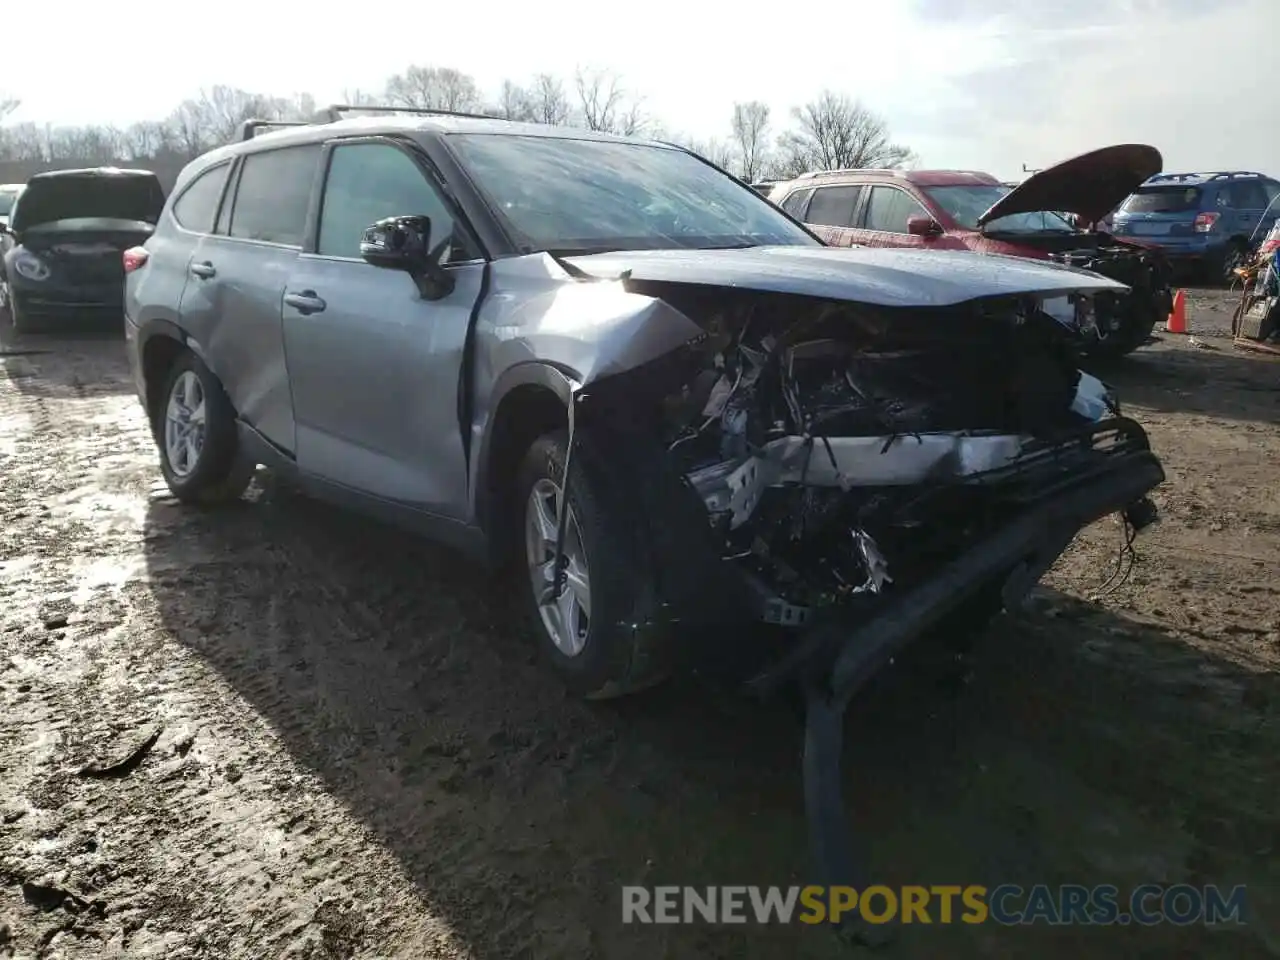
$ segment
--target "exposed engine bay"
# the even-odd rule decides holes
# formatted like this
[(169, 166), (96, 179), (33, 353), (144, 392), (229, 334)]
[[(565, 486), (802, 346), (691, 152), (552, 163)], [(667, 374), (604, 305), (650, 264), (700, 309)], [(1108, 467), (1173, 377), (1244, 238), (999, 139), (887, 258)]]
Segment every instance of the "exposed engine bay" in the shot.
[(874, 605), (880, 595), (920, 580), (1009, 513), (1036, 460), (1059, 459), (1093, 426), (1119, 413), (1105, 385), (1077, 368), (1069, 333), (1032, 298), (980, 300), (951, 307), (907, 310), (783, 295), (666, 286), (661, 297), (703, 325), (708, 334), (692, 351), (682, 386), (663, 400), (659, 431), (671, 466), (700, 500), (719, 556), (743, 573), (759, 601), (758, 618), (785, 626), (803, 626), (817, 610), (838, 605)]
[[(1086, 353), (1098, 341), (1116, 340), (1115, 346), (1123, 352), (1136, 346), (1149, 335), (1154, 325), (1172, 310), (1171, 268), (1161, 254), (1132, 245), (1109, 242), (1101, 242), (1094, 246), (1074, 248), (1048, 253), (1051, 261), (1088, 270), (1125, 284), (1131, 289), (1122, 293), (1102, 291), (1091, 297), (1079, 298), (1067, 308), (1061, 305), (1050, 311), (1059, 319), (1072, 325), (1084, 339)], [(1110, 240), (1104, 235), (1094, 235), (1104, 240)]]

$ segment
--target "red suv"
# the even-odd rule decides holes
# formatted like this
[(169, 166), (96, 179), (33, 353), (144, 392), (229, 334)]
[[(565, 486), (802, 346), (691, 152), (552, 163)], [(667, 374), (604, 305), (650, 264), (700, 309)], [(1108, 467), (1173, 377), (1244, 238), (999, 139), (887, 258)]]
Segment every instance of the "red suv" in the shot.
[(1095, 271), (1129, 285), (1133, 292), (1105, 317), (1087, 318), (1082, 344), (1091, 354), (1125, 354), (1145, 342), (1156, 322), (1166, 316), (1171, 306), (1170, 271), (1161, 253), (1144, 244), (1116, 239), (1098, 226), (1136, 187), (1162, 168), (1162, 156), (1153, 146), (1121, 145), (1100, 149), (1039, 172), (1013, 188), (988, 174), (976, 171), (855, 169), (810, 173), (775, 186), (769, 198), (833, 246), (862, 245), (969, 251), (1051, 260)]

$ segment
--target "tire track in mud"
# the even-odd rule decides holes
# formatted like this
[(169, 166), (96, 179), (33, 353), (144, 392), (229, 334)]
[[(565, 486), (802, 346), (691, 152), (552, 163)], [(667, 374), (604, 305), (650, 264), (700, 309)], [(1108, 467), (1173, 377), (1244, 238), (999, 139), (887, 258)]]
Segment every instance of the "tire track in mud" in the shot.
[[(157, 951), (166, 956), (346, 956), (373, 942), (389, 957), (396, 942), (434, 943), (441, 957), (465, 953), (445, 924), (434, 919), (400, 869), (287, 753), (269, 726), (192, 651), (155, 628), (158, 615), (144, 560), (145, 522), (157, 502), (147, 432), (133, 395), (112, 388), (109, 374), (100, 390), (81, 390), (79, 377), (95, 368), (92, 355), (65, 366), (51, 356), (7, 358), (0, 382), (0, 415), (8, 450), (1, 493), (6, 524), (0, 546), (4, 567), (0, 686), (12, 708), (0, 722), (6, 760), (0, 775), (5, 807), (0, 846), (0, 912), (18, 949), (69, 957)], [(120, 780), (86, 779), (73, 771), (153, 723), (164, 731), (138, 769)], [(22, 905), (22, 885), (40, 881), (70, 892), (93, 909), (34, 911)], [(27, 365), (12, 377), (15, 358)]]
[[(0, 489), (0, 703), (0, 833), (0, 922), (9, 922), (21, 956), (326, 957), (821, 957), (845, 954), (797, 932), (619, 927), (616, 897), (619, 883), (785, 882), (804, 868), (794, 725), (752, 706), (656, 690), (651, 701), (594, 708), (570, 702), (511, 635), (502, 595), (441, 550), (301, 499), (261, 476), (245, 506), (210, 514), (177, 506), (159, 483), (149, 437), (115, 350), (68, 343), (59, 354), (2, 359), (30, 375), (0, 378), (0, 453), (14, 445)], [(1055, 617), (996, 631), (969, 699), (944, 704), (927, 685), (875, 694), (854, 710), (852, 804), (875, 832), (891, 874), (909, 882), (1019, 868), (1077, 880), (1137, 863), (1229, 881), (1252, 862), (1241, 854), (1271, 845), (1274, 739), (1262, 736), (1276, 709), (1244, 701), (1244, 690), (1275, 691), (1214, 658), (1233, 647), (1263, 670), (1262, 640), (1224, 633), (1184, 644), (1185, 609), (1226, 629), (1275, 608), (1274, 594), (1244, 591), (1246, 569), (1191, 557), (1185, 565), (1144, 566), (1107, 602), (1133, 618), (1058, 596)], [(1183, 506), (1198, 498), (1232, 531), (1264, 527), (1276, 498), (1219, 510), (1212, 489), (1196, 487), (1225, 447), (1223, 422), (1203, 413), (1182, 419), (1155, 406), (1140, 408), (1178, 473), (1165, 492), (1171, 549), (1233, 548), (1184, 523)], [(1091, 529), (1053, 575), (1078, 596), (1095, 590), (1114, 555), (1110, 529)], [(1171, 954), (1178, 938), (1122, 939), (1109, 955), (1070, 929), (1038, 943), (1045, 958)], [(927, 939), (901, 956), (991, 957), (1026, 953), (986, 928), (968, 939)], [(134, 744), (155, 723), (163, 732), (134, 772), (116, 780), (78, 777), (75, 770)], [(21, 883), (44, 878), (77, 894), (89, 907), (43, 911), (23, 902)], [(1190, 932), (1197, 956), (1246, 956), (1252, 943), (1227, 936), (1210, 943)], [(1250, 444), (1276, 450), (1275, 426), (1251, 421)], [(1179, 739), (1203, 741), (1204, 754), (1179, 753)], [(61, 611), (68, 624), (45, 629), (43, 616)], [(1216, 583), (1239, 578), (1227, 597)]]

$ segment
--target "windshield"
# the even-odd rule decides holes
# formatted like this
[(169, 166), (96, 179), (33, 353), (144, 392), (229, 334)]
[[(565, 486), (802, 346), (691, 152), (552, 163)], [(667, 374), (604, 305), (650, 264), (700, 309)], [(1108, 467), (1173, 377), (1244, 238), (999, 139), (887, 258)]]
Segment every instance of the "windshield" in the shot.
[(679, 149), (627, 142), (500, 134), (452, 134), (448, 140), (475, 181), (529, 250), (580, 251), (731, 247), (765, 245), (822, 245), (752, 189)]
[(17, 191), (0, 191), (0, 216), (4, 216), (9, 214), (17, 196)]
[[(978, 218), (1012, 190), (1004, 185), (976, 185), (929, 186), (922, 189), (960, 226), (969, 229), (977, 229)], [(985, 224), (984, 229), (991, 232), (1014, 233), (1075, 233), (1075, 228), (1059, 215), (1050, 211), (1035, 211), (1000, 217)]]
[(1126, 213), (1172, 213), (1183, 212), (1199, 208), (1200, 200), (1200, 189), (1196, 187), (1174, 186), (1158, 186), (1154, 187), (1142, 187), (1126, 199), (1119, 210)]

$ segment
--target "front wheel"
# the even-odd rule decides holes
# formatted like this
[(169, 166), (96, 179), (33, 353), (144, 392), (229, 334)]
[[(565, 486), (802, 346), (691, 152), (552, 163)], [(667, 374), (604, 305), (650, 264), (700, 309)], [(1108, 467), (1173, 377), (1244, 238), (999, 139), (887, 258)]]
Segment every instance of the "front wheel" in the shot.
[(14, 295), (11, 288), (5, 283), (4, 301), (12, 327), (16, 333), (26, 333), (39, 332), (43, 326), (34, 318), (26, 308)]
[(523, 532), (519, 572), (529, 628), (543, 658), (575, 694), (588, 699), (606, 699), (637, 691), (660, 681), (668, 673), (668, 634), (647, 624), (641, 612), (649, 578), (640, 561), (633, 524), (626, 523), (587, 454), (579, 448), (569, 481), (565, 535), (563, 589), (553, 597), (558, 520), (568, 442), (565, 431), (543, 435), (532, 444), (519, 470), (516, 491)]
[(175, 359), (168, 372), (161, 402), (153, 412), (153, 430), (159, 449), (162, 472), (171, 491), (178, 499), (188, 503), (211, 504), (238, 499), (249, 483), (255, 465), (240, 459), (234, 410), (217, 378), (193, 352), (185, 351)]

